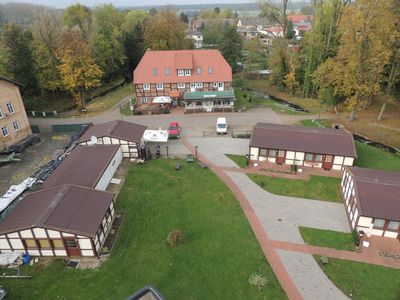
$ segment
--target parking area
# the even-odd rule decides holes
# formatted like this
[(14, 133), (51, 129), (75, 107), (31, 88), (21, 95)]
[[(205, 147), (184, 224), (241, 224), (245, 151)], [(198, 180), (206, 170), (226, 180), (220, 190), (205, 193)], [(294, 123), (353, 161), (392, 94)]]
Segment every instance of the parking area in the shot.
[(68, 144), (70, 137), (70, 133), (54, 133), (47, 132), (38, 134), (38, 136), (41, 140), (41, 142), (26, 149), (25, 152), (16, 156), (21, 161), (18, 161), (0, 165), (0, 195), (3, 195), (9, 188), (13, 184), (18, 184), (31, 175), (42, 165), (55, 158), (64, 151), (64, 147)]

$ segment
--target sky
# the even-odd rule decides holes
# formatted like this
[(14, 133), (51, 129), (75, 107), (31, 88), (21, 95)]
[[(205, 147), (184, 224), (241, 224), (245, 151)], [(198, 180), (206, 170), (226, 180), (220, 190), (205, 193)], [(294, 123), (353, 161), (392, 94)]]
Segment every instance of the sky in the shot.
[(56, 0), (0, 0), (0, 3), (21, 2), (45, 5), (59, 8), (63, 8), (74, 3), (78, 2), (82, 4), (90, 7), (107, 3), (111, 3), (115, 6), (148, 6), (152, 5), (157, 6), (163, 5), (190, 4), (204, 4), (227, 3), (244, 3), (253, 2), (256, 0), (197, 0), (193, 1), (189, 0), (108, 0), (110, 1), (102, 0), (82, 0), (78, 1), (74, 0), (62, 0), (64, 1)]

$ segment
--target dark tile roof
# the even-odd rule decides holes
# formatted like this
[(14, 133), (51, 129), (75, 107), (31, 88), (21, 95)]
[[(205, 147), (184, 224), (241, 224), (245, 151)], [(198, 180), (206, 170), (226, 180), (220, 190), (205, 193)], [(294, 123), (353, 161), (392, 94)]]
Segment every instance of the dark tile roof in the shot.
[(73, 184), (86, 187), (94, 188), (120, 147), (119, 145), (94, 145), (92, 146), (76, 146), (72, 151), (45, 181), (42, 186), (43, 188), (47, 188), (65, 184)]
[(400, 221), (400, 172), (388, 171), (355, 167), (348, 167), (347, 169), (353, 176), (355, 184), (355, 189), (358, 209), (360, 215), (369, 217)]
[(69, 233), (87, 236), (94, 237), (108, 208), (113, 200), (115, 194), (108, 192), (100, 191), (88, 188), (71, 185), (63, 185), (57, 187), (41, 190), (28, 194), (24, 198), (0, 225), (0, 234), (21, 230), (34, 227), (41, 227), (50, 229), (59, 230)]
[(82, 136), (80, 139), (80, 142), (86, 141), (90, 141), (92, 136), (101, 137), (107, 136), (119, 139), (126, 140), (131, 142), (140, 143), (142, 137), (147, 127), (142, 125), (129, 122), (118, 120), (108, 122), (91, 126)]
[(299, 151), (311, 153), (335, 155), (353, 157), (357, 157), (356, 151), (352, 135), (348, 132), (340, 129), (320, 128), (312, 128), (297, 126), (263, 123), (257, 123), (251, 137), (250, 143), (250, 147), (254, 147), (272, 149), (279, 149), (291, 151)]

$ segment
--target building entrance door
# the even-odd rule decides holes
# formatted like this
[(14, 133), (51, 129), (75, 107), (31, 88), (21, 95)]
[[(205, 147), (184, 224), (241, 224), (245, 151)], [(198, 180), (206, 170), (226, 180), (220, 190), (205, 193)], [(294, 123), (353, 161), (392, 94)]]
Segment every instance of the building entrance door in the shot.
[(78, 242), (75, 238), (64, 238), (64, 243), (66, 246), (68, 256), (81, 256), (81, 254)]

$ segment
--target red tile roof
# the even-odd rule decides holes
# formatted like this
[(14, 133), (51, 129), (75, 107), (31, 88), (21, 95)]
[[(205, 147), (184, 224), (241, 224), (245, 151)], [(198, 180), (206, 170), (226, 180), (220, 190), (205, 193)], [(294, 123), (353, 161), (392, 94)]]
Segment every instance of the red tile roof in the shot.
[(7, 217), (0, 224), (0, 234), (21, 230), (34, 227), (40, 227), (64, 231), (64, 232), (94, 237), (104, 217), (107, 210), (114, 198), (114, 194), (109, 192), (95, 190), (88, 188), (71, 185), (63, 185), (56, 187), (37, 191), (26, 195), (25, 197)]
[[(153, 51), (147, 50), (134, 72), (134, 84), (145, 83), (168, 83), (191, 82), (232, 82), (232, 71), (230, 66), (218, 50), (182, 50), (160, 51)], [(177, 68), (185, 68), (192, 69), (192, 76), (177, 76)], [(209, 67), (213, 67), (212, 74), (207, 73)], [(157, 75), (153, 75), (153, 68), (157, 68)], [(166, 75), (166, 68), (170, 68), (170, 75)], [(197, 68), (200, 68), (201, 73), (197, 74)]]
[(287, 18), (294, 23), (299, 22), (310, 22), (313, 18), (313, 16), (311, 15), (288, 15)]
[(101, 137), (110, 137), (128, 141), (137, 143), (141, 143), (140, 142), (145, 131), (147, 127), (142, 125), (124, 121), (116, 120), (117, 121), (112, 121), (95, 125), (90, 127), (82, 136), (79, 141), (82, 142), (86, 141), (90, 141), (92, 136)]
[(270, 149), (278, 149), (290, 151), (298, 151), (310, 153), (335, 155), (353, 157), (357, 157), (354, 143), (352, 135), (348, 132), (340, 129), (320, 128), (310, 128), (298, 126), (285, 125), (265, 123), (257, 123), (253, 132), (250, 142), (250, 147), (254, 147)]
[(355, 184), (355, 189), (358, 209), (360, 215), (368, 217), (384, 219), (389, 220), (400, 221), (400, 172), (388, 171), (355, 167), (348, 167), (347, 169), (353, 177)]

